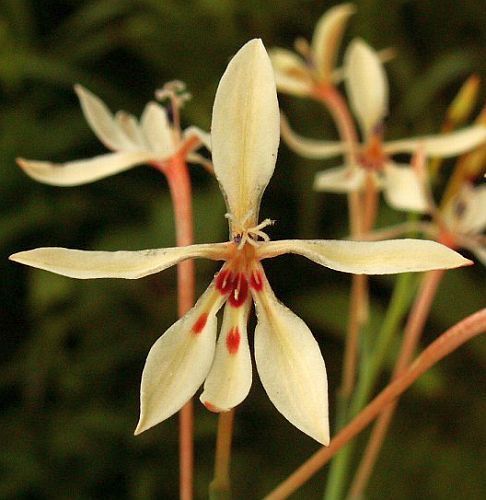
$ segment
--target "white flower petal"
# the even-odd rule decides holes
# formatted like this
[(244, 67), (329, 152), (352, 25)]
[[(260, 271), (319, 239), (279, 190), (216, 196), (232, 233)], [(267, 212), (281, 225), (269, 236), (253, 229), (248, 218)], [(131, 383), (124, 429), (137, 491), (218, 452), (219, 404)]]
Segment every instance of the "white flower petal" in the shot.
[(469, 184), (464, 184), (461, 190), (452, 198), (448, 201), (443, 210), (443, 218), (451, 231), (463, 234), (480, 234), (486, 227), (486, 185), (481, 185), (474, 187)]
[(297, 428), (324, 445), (329, 445), (329, 433), (327, 379), (325, 365), (318, 345), (306, 324), (298, 317), (276, 299), (266, 279), (263, 290), (254, 293), (258, 321), (255, 333), (255, 356), (257, 368), (261, 381), (270, 399), (277, 409)]
[(96, 135), (104, 145), (110, 149), (117, 151), (123, 151), (132, 147), (131, 141), (125, 135), (116, 122), (111, 113), (103, 101), (82, 86), (77, 83), (74, 88), (79, 98), (82, 110), (86, 120)]
[(344, 61), (347, 91), (351, 106), (360, 123), (364, 136), (368, 137), (375, 127), (381, 123), (388, 112), (388, 83), (383, 66), (376, 52), (361, 39), (354, 39), (346, 50)]
[(19, 252), (10, 256), (10, 260), (33, 267), (70, 277), (80, 279), (103, 278), (115, 278), (136, 279), (159, 272), (189, 258), (205, 258), (218, 260), (226, 247), (226, 243), (218, 244), (205, 244), (163, 249), (154, 249), (135, 251), (85, 251), (55, 247), (39, 248), (28, 251)]
[(200, 397), (201, 402), (211, 411), (228, 411), (242, 402), (246, 397), (250, 389), (252, 381), (252, 369), (247, 334), (247, 325), (248, 315), (252, 299), (249, 297), (245, 304), (235, 307), (228, 301), (225, 307), (223, 322), (217, 344), (215, 358), (204, 385), (204, 390)]
[(166, 159), (173, 155), (175, 151), (173, 132), (169, 123), (166, 110), (162, 106), (155, 102), (149, 102), (146, 106), (142, 114), (140, 122), (143, 133), (152, 151), (156, 153), (160, 159)]
[(153, 153), (134, 151), (130, 152), (113, 153), (97, 156), (91, 159), (74, 161), (60, 164), (42, 161), (28, 160), (21, 158), (16, 159), (18, 164), (28, 176), (40, 182), (51, 185), (60, 186), (75, 186), (90, 183), (109, 176), (114, 175), (141, 164), (149, 162), (155, 159)]
[(387, 163), (384, 170), (383, 185), (383, 190), (385, 198), (390, 206), (398, 210), (413, 211), (423, 213), (428, 211), (428, 204), (424, 189), (416, 172), (410, 165), (399, 165), (391, 163)]
[(301, 156), (311, 159), (324, 159), (329, 158), (343, 154), (346, 150), (346, 145), (339, 141), (322, 141), (305, 138), (295, 133), (290, 126), (289, 123), (284, 114), (281, 114), (281, 119), (280, 123), (281, 127), (281, 134), (284, 141), (288, 147)]
[(119, 128), (123, 131), (126, 136), (133, 144), (133, 148), (145, 151), (149, 150), (149, 146), (143, 134), (137, 119), (132, 115), (122, 110), (116, 112), (115, 117), (116, 122)]
[(312, 41), (312, 50), (316, 67), (321, 77), (325, 82), (331, 82), (333, 69), (334, 71), (335, 62), (342, 38), (345, 27), (350, 16), (355, 13), (356, 7), (350, 3), (345, 3), (333, 7), (326, 11), (317, 23)]
[(365, 179), (366, 173), (362, 168), (342, 166), (342, 167), (333, 168), (322, 171), (316, 174), (314, 185), (315, 190), (320, 191), (342, 193), (347, 193), (362, 189)]
[(278, 90), (285, 93), (298, 96), (308, 96), (313, 86), (313, 82), (308, 68), (302, 59), (292, 52), (285, 49), (278, 48), (274, 48), (269, 51), (270, 59), (274, 70), (276, 83)]
[(257, 223), (259, 205), (262, 194), (272, 175), (274, 170), (280, 134), (279, 113), (274, 76), (270, 61), (261, 40), (255, 39), (243, 46), (230, 62), (219, 84), (214, 103), (211, 132), (212, 136), (212, 156), (215, 173), (225, 195), (229, 211), (236, 222), (245, 220), (250, 224)]
[(285, 240), (265, 242), (260, 245), (258, 255), (263, 259), (287, 253), (299, 254), (321, 265), (339, 271), (357, 274), (392, 274), (404, 272), (416, 272), (440, 269), (449, 269), (471, 264), (470, 260), (464, 258), (458, 253), (441, 244), (432, 241), (413, 239), (397, 239), (375, 242), (336, 240)]
[(444, 157), (456, 156), (466, 152), (486, 142), (486, 127), (482, 125), (474, 125), (455, 132), (445, 134), (425, 136), (407, 139), (393, 141), (389, 141), (384, 144), (384, 151), (389, 154), (402, 153), (414, 153), (419, 147), (423, 148), (425, 154), (429, 156)]
[(137, 435), (173, 415), (191, 398), (202, 384), (211, 366), (214, 356), (217, 324), (216, 313), (225, 299), (211, 285), (194, 307), (166, 331), (153, 345), (147, 357), (142, 376), (141, 387), (141, 414), (135, 433)]

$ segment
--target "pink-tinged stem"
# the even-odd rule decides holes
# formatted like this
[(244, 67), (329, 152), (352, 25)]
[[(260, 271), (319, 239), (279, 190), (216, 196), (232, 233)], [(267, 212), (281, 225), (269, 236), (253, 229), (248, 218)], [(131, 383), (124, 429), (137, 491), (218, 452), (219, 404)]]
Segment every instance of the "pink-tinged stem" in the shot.
[[(193, 223), (191, 182), (184, 154), (180, 154), (163, 163), (154, 165), (166, 175), (173, 204), (177, 246), (184, 246), (193, 244)], [(180, 470), (180, 500), (193, 500), (193, 478), (194, 456), (193, 443), (194, 413), (192, 400), (189, 400), (179, 412), (179, 448)], [(194, 264), (193, 260), (187, 260), (177, 264), (178, 310), (178, 316), (184, 315), (194, 304), (195, 285)]]
[(234, 417), (234, 408), (227, 412), (223, 412), (219, 414), (216, 448), (214, 477), (210, 485), (210, 497), (218, 499), (227, 499), (231, 498), (231, 487), (230, 472), (231, 452)]
[(439, 361), (469, 340), (479, 334), (486, 332), (486, 308), (485, 308), (467, 317), (452, 327), (440, 336), (426, 348), (404, 372), (393, 381), (359, 413), (356, 417), (333, 438), (329, 446), (318, 451), (266, 497), (267, 500), (276, 500), (285, 499), (302, 485), (329, 461), (336, 453), (340, 449), (360, 432), (388, 405), (407, 389), (415, 380)]
[[(402, 345), (392, 376), (392, 381), (404, 373), (412, 358), (424, 329), (425, 324), (438, 288), (445, 271), (438, 270), (426, 273), (418, 296), (411, 310), (404, 332)], [(398, 403), (398, 398), (385, 408), (376, 421), (350, 490), (349, 498), (359, 498), (366, 487), (393, 416)]]
[[(368, 277), (355, 275), (352, 282), (349, 321), (347, 331), (340, 394), (345, 407), (354, 389), (358, 359), (359, 335), (362, 327), (367, 319), (367, 289)], [(348, 107), (340, 92), (334, 86), (326, 85), (315, 90), (315, 95), (329, 110), (336, 124), (341, 140), (346, 143), (346, 163), (353, 168), (358, 168), (358, 137), (354, 123)], [(348, 195), (348, 203), (350, 218), (350, 231), (353, 238), (360, 239), (362, 234), (370, 231), (374, 224), (376, 214), (378, 198), (376, 188), (369, 178), (363, 197), (359, 192), (353, 192)]]

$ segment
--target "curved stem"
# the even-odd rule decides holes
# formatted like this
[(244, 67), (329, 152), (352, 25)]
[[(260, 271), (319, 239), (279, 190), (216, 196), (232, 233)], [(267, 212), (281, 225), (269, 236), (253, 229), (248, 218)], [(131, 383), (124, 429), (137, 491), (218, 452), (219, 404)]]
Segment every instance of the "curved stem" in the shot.
[(438, 362), (463, 344), (479, 334), (486, 332), (486, 308), (465, 318), (441, 335), (425, 349), (406, 370), (392, 382), (360, 412), (358, 416), (354, 419), (333, 438), (328, 448), (323, 448), (318, 451), (266, 497), (267, 500), (278, 500), (286, 498), (303, 484), (328, 462), (335, 454), (340, 449), (360, 432), (388, 405), (407, 389), (414, 381)]
[[(190, 178), (184, 155), (176, 155), (166, 162), (154, 165), (166, 175), (173, 204), (177, 246), (185, 246), (193, 243), (193, 227), (192, 194)], [(179, 412), (180, 500), (189, 500), (193, 499), (193, 464), (194, 460), (193, 441), (193, 400), (189, 400)], [(195, 289), (194, 260), (186, 260), (177, 265), (178, 316), (182, 316), (193, 306)]]
[[(418, 296), (410, 313), (408, 321), (405, 327), (402, 346), (392, 376), (392, 380), (403, 373), (413, 356), (423, 330), (438, 288), (445, 271), (439, 270), (426, 273)], [(398, 399), (384, 410), (379, 417), (373, 429), (350, 490), (350, 498), (359, 498), (367, 484), (398, 403)]]

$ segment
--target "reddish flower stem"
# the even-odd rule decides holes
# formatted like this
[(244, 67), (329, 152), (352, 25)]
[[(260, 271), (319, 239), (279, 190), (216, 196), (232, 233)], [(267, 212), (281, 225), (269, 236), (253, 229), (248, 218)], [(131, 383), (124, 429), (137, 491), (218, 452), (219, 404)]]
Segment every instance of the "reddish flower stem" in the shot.
[(229, 411), (220, 413), (218, 419), (218, 426), (216, 446), (214, 477), (210, 485), (210, 498), (231, 498), (231, 491), (230, 468), (232, 439), (234, 419), (234, 408)]
[[(153, 165), (166, 175), (173, 204), (176, 234), (176, 246), (185, 246), (193, 244), (193, 223), (191, 183), (185, 156), (179, 153), (166, 162)], [(194, 458), (193, 441), (194, 413), (192, 400), (189, 400), (179, 412), (179, 449), (180, 471), (180, 500), (189, 500), (193, 499), (193, 476)], [(182, 316), (193, 306), (195, 289), (194, 260), (187, 260), (177, 264), (178, 315)]]
[[(359, 333), (367, 317), (367, 277), (362, 275), (354, 275), (352, 279), (350, 310), (344, 357), (341, 387), (339, 391), (345, 407), (354, 389), (358, 356)], [(330, 84), (314, 89), (314, 96), (327, 107), (336, 124), (341, 140), (346, 143), (346, 161), (348, 165), (357, 167), (357, 157), (358, 137), (351, 114), (345, 101), (338, 90)], [(364, 226), (365, 222), (364, 214), (368, 214), (370, 210), (367, 202), (373, 198), (368, 196), (369, 190), (367, 186), (367, 196), (363, 199), (358, 192), (353, 192), (348, 195), (348, 205), (350, 217), (350, 231), (354, 238), (358, 238), (367, 230)]]
[[(418, 296), (411, 310), (404, 332), (402, 345), (392, 376), (392, 381), (402, 374), (410, 363), (419, 341), (441, 280), (445, 273), (442, 269), (426, 273)], [(398, 398), (394, 402), (387, 406), (376, 421), (350, 490), (350, 498), (359, 498), (366, 487), (393, 416), (398, 403)]]
[(486, 331), (486, 308), (467, 317), (452, 327), (440, 336), (426, 348), (404, 372), (393, 381), (376, 397), (345, 427), (333, 438), (328, 448), (321, 448), (266, 497), (267, 500), (278, 500), (286, 498), (302, 485), (320, 469), (346, 444), (367, 426), (375, 418), (379, 415), (381, 411), (401, 394), (421, 375), (443, 358), (472, 338)]

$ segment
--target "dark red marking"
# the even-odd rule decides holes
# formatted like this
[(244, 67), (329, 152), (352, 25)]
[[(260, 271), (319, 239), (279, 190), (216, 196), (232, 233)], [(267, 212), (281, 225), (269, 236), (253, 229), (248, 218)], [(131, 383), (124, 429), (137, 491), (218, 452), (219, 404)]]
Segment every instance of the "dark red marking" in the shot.
[(238, 307), (245, 303), (248, 295), (248, 282), (245, 276), (241, 273), (239, 273), (234, 280), (232, 284), (232, 289), (229, 297), (229, 301), (230, 305), (234, 307)]
[(192, 327), (192, 331), (196, 334), (202, 333), (201, 332), (205, 326), (207, 321), (208, 315), (207, 313), (202, 313), (193, 325)]
[(221, 410), (211, 403), (207, 401), (204, 401), (203, 403), (206, 408), (210, 411), (216, 413), (222, 412), (221, 411)]
[(226, 339), (226, 344), (229, 354), (232, 355), (236, 354), (239, 348), (241, 338), (239, 330), (236, 326), (229, 331), (227, 336)]
[(251, 274), (250, 281), (250, 285), (253, 289), (257, 291), (261, 291), (263, 288), (264, 283), (262, 273), (259, 271), (255, 271)]
[(223, 268), (218, 274), (216, 278), (216, 282), (215, 286), (224, 295), (228, 293), (233, 289), (234, 283), (234, 277), (232, 272), (228, 269)]

